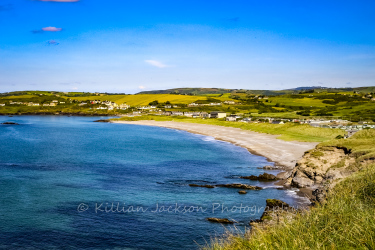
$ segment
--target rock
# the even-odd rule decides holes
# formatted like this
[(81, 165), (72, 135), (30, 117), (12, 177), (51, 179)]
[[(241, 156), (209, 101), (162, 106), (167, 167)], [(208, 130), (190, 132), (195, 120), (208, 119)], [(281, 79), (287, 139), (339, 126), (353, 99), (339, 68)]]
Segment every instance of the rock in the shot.
[(272, 225), (283, 223), (288, 220), (292, 220), (298, 212), (299, 211), (295, 209), (288, 204), (280, 200), (274, 199), (267, 199), (266, 202), (266, 208), (263, 213), (260, 219), (256, 220), (251, 220), (249, 224), (253, 227), (262, 228)]
[(258, 180), (258, 176), (252, 175), (248, 176), (240, 176), (240, 178), (245, 179), (254, 180)]
[(317, 189), (312, 192), (313, 196), (315, 196), (315, 198), (316, 202), (320, 203), (324, 203), (325, 201), (326, 195), (326, 191), (322, 189)]
[(262, 174), (258, 176), (253, 175), (249, 176), (242, 176), (239, 178), (246, 179), (254, 180), (265, 181), (273, 181), (277, 180), (276, 176), (271, 174), (265, 173), (263, 174)]
[(210, 217), (212, 218), (207, 218), (205, 219), (211, 222), (226, 224), (233, 224), (236, 222), (232, 221), (228, 220), (230, 219), (224, 218), (216, 218)]
[(18, 123), (12, 122), (5, 122), (1, 124), (5, 125), (20, 125)]
[(295, 167), (288, 178), (285, 184), (288, 185), (300, 188), (308, 188), (314, 190), (323, 186), (328, 183), (332, 183), (336, 180), (344, 178), (348, 176), (356, 170), (351, 168), (351, 166), (355, 165), (355, 155), (345, 148), (331, 147), (318, 147), (305, 153), (302, 159), (298, 161)]
[(206, 185), (208, 184), (203, 185), (193, 184), (189, 184), (190, 187), (202, 187), (209, 188), (213, 188), (216, 186), (210, 185)]
[(266, 202), (266, 207), (270, 209), (273, 208), (287, 208), (289, 207), (289, 203), (288, 205), (287, 203), (277, 199), (267, 199)]
[(258, 169), (272, 170), (276, 170), (281, 169), (277, 166), (274, 166), (269, 165), (262, 167), (258, 167)]
[(237, 193), (242, 194), (246, 194), (248, 193), (244, 190), (241, 190)]
[(241, 189), (254, 190), (260, 190), (263, 188), (256, 186), (254, 186), (245, 184), (241, 184), (235, 183), (237, 184), (219, 184), (214, 186), (218, 187), (235, 188)]
[(93, 122), (112, 122), (109, 120), (102, 119), (100, 120), (96, 120)]
[(290, 175), (291, 174), (289, 170), (288, 172), (281, 172), (276, 175), (276, 177), (278, 180), (282, 180), (287, 179)]

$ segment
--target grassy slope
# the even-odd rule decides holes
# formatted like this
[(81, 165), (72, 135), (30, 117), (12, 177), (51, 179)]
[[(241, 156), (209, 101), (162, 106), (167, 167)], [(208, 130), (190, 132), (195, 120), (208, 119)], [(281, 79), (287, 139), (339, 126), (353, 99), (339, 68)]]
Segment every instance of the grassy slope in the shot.
[[(158, 100), (159, 103), (163, 103), (168, 101), (174, 104), (188, 104), (194, 102), (198, 100), (205, 100), (208, 98), (205, 96), (194, 96), (184, 95), (162, 94), (141, 94), (137, 95), (115, 95), (97, 96), (79, 97), (75, 97), (71, 99), (84, 100), (102, 100), (102, 101), (106, 100), (115, 102), (119, 104), (124, 103), (132, 106), (147, 105), (154, 100)], [(227, 95), (223, 97), (216, 97), (214, 98), (223, 101), (227, 100), (231, 100)]]
[(198, 119), (178, 117), (152, 116), (138, 116), (134, 117), (123, 117), (118, 120), (126, 120), (130, 121), (139, 120), (151, 120), (168, 121), (185, 122), (205, 124), (239, 128), (252, 131), (271, 134), (275, 135), (279, 135), (279, 139), (290, 141), (292, 140), (312, 142), (322, 142), (327, 140), (332, 139), (339, 135), (344, 135), (344, 131), (336, 129), (322, 128), (316, 128), (309, 125), (303, 125), (291, 123), (282, 124), (280, 125), (264, 123), (253, 123), (231, 122), (224, 121), (216, 119)]
[[(244, 237), (237, 235), (230, 234), (223, 238), (217, 238), (212, 241), (210, 246), (205, 247), (204, 249), (298, 249), (375, 249), (375, 165), (373, 164), (368, 166), (337, 184), (330, 193), (326, 204), (311, 209), (310, 211), (298, 216), (295, 220), (288, 222), (284, 225), (278, 225), (265, 230), (260, 229), (256, 230), (254, 235), (247, 235)], [(348, 147), (363, 157), (374, 157), (375, 147), (375, 132), (371, 130), (365, 130), (359, 132), (351, 138), (346, 140), (343, 139), (330, 141), (322, 144), (329, 145), (344, 146)]]

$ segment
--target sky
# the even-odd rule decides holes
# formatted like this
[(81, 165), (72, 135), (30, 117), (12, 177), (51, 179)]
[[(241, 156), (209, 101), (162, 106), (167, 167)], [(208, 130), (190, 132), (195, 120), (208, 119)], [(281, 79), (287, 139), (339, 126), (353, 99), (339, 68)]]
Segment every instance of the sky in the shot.
[(208, 87), (243, 89), (285, 89), (303, 86), (344, 87), (375, 86), (375, 1), (330, 1), (313, 0), (302, 1), (238, 0), (224, 1), (180, 0), (174, 1), (160, 0), (0, 0), (0, 92), (28, 90), (81, 91), (89, 92), (134, 93), (142, 91), (183, 87)]

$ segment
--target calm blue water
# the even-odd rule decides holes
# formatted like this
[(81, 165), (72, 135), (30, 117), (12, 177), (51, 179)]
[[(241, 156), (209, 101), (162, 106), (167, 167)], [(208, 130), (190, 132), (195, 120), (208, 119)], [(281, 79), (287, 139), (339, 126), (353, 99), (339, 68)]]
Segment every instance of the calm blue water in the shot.
[[(237, 227), (243, 230), (250, 220), (260, 218), (266, 198), (278, 198), (297, 206), (299, 201), (291, 191), (272, 189), (273, 184), (237, 179), (238, 175), (257, 175), (264, 172), (259, 167), (270, 164), (265, 158), (251, 154), (245, 149), (204, 136), (162, 128), (120, 124), (92, 123), (99, 118), (85, 117), (36, 116), (0, 117), (0, 123), (7, 121), (19, 122), (20, 126), (0, 125), (0, 248), (31, 248), (43, 249), (58, 248), (79, 249), (83, 248), (100, 249), (126, 248), (131, 249), (194, 249), (208, 241), (213, 236), (222, 234), (225, 229), (219, 224), (207, 222), (204, 218), (211, 217), (231, 218), (239, 222)], [(245, 195), (239, 195), (236, 189), (217, 188), (213, 189), (188, 187), (189, 183), (205, 184), (236, 183), (245, 183), (270, 187), (260, 191), (250, 191)], [(243, 209), (236, 208), (242, 205)]]

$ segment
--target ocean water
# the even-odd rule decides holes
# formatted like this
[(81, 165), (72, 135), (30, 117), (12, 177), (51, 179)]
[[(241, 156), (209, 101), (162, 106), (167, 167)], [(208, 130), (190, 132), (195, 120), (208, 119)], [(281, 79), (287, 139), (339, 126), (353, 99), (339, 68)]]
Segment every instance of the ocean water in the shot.
[[(267, 198), (278, 198), (296, 206), (302, 205), (306, 200), (297, 197), (293, 191), (276, 189), (275, 184), (239, 179), (240, 175), (257, 175), (265, 172), (257, 167), (272, 164), (263, 157), (250, 154), (246, 149), (205, 136), (163, 128), (121, 124), (93, 123), (99, 117), (23, 116), (8, 117), (2, 116), (0, 122), (13, 121), (21, 125), (0, 125), (0, 248), (10, 248), (51, 249), (55, 248), (80, 249), (195, 249), (209, 241), (211, 237), (220, 235), (233, 227), (207, 222), (206, 217), (230, 218), (237, 221), (236, 228), (244, 230), (250, 220), (261, 216)], [(189, 187), (189, 183), (204, 184), (241, 183), (263, 186), (265, 190), (251, 191), (241, 196), (236, 189), (222, 188), (211, 189)], [(277, 174), (277, 170), (267, 172)]]

